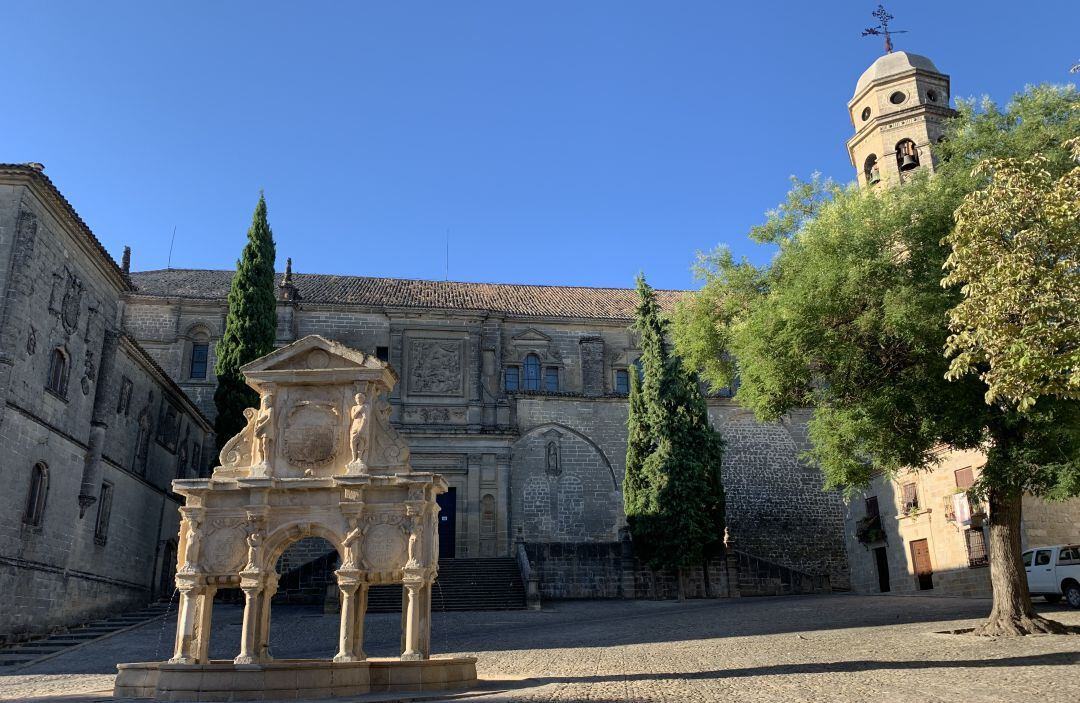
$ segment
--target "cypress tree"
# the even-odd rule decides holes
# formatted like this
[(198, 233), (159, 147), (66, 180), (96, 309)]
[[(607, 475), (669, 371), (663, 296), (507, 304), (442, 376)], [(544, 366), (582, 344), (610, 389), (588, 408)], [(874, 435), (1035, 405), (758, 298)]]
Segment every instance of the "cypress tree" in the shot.
[(642, 379), (632, 373), (624, 502), (627, 519), (637, 551), (653, 568), (671, 568), (679, 571), (680, 597), (683, 593), (683, 568), (702, 563), (723, 537), (724, 501), (720, 472), (723, 442), (710, 424), (696, 374), (685, 370), (678, 357), (670, 353), (665, 337), (666, 327), (654, 291), (640, 275), (637, 280), (639, 300), (635, 313), (634, 329), (640, 336)]
[(218, 384), (214, 397), (217, 413), (215, 429), (219, 449), (245, 426), (243, 410), (258, 404), (258, 396), (245, 382), (239, 368), (245, 364), (273, 350), (276, 333), (275, 262), (275, 245), (267, 217), (265, 197), (261, 192), (247, 236), (247, 242), (238, 261), (228, 297), (228, 311), (223, 338), (218, 345), (215, 368)]

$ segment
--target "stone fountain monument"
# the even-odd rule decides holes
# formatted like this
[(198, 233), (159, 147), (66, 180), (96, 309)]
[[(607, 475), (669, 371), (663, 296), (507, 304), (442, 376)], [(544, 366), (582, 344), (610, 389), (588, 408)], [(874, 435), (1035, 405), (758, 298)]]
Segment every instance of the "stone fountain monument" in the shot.
[[(180, 530), (176, 584), (180, 594), (174, 654), (167, 662), (119, 664), (114, 695), (175, 701), (288, 699), (353, 696), (370, 692), (467, 688), (476, 683), (475, 658), (430, 658), (430, 591), (438, 571), (437, 495), (446, 491), (446, 482), (437, 474), (411, 471), (408, 448), (389, 422), (391, 407), (387, 398), (398, 378), (392, 368), (370, 356), (313, 334), (242, 367), (249, 385), (260, 394), (260, 408), (246, 410), (247, 426), (224, 446), (212, 478), (173, 481), (173, 489), (185, 498)], [(275, 660), (270, 655), (271, 600), (277, 588), (276, 562), (287, 546), (307, 536), (322, 536), (338, 549), (341, 564), (336, 574), (341, 600), (338, 651), (333, 660)], [(399, 659), (367, 659), (363, 649), (363, 629), (369, 585), (403, 583), (402, 651)], [(233, 661), (208, 659), (214, 595), (219, 588), (238, 588), (244, 593), (244, 608), (239, 653)]]

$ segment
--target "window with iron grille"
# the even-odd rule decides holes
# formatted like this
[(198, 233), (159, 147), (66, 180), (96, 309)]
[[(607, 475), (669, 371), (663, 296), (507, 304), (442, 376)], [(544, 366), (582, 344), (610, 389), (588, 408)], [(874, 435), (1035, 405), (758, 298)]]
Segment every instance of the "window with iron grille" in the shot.
[(984, 531), (980, 528), (965, 531), (965, 535), (969, 565), (971, 568), (988, 566), (989, 562), (985, 539)]
[(615, 392), (621, 394), (629, 394), (629, 372), (625, 369), (617, 369), (615, 372)]
[(517, 391), (519, 388), (520, 368), (516, 366), (509, 366), (505, 369), (504, 376), (504, 389), (507, 391)]
[(192, 344), (190, 363), (190, 379), (202, 380), (206, 379), (207, 373), (209, 344), (206, 342), (197, 342)]
[(903, 511), (906, 513), (920, 509), (916, 485), (915, 483), (907, 483), (902, 486), (902, 499)]
[(524, 363), (524, 389), (533, 391), (540, 390), (540, 383), (541, 367), (539, 357), (533, 353), (526, 356)]
[(45, 508), (48, 490), (48, 467), (43, 463), (38, 463), (31, 469), (31, 479), (23, 519), (25, 524), (35, 527), (41, 526)]
[(108, 482), (103, 482), (101, 488), (98, 504), (98, 511), (95, 526), (95, 533), (94, 538), (96, 544), (103, 545), (106, 543), (111, 510), (113, 486)]
[(544, 374), (544, 390), (548, 392), (558, 392), (559, 388), (559, 375), (557, 367), (545, 367)]

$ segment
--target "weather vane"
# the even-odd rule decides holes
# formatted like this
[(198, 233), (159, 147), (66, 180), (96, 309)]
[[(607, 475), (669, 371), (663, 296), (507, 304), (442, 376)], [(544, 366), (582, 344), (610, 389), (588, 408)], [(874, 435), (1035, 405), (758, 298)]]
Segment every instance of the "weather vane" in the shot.
[(880, 22), (878, 26), (865, 29), (860, 36), (884, 36), (885, 48), (886, 53), (891, 53), (893, 50), (891, 35), (898, 33), (906, 33), (908, 30), (890, 30), (888, 26), (889, 22), (895, 18), (887, 12), (883, 5), (879, 4), (877, 10), (871, 14)]

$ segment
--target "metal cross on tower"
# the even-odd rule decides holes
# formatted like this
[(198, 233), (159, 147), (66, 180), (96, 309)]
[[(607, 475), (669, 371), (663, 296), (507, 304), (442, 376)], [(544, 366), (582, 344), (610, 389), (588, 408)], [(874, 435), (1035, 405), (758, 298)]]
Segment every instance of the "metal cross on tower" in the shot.
[(880, 22), (878, 26), (865, 29), (860, 36), (884, 36), (885, 49), (886, 53), (891, 53), (893, 50), (891, 35), (898, 33), (906, 33), (908, 30), (890, 30), (888, 24), (894, 17), (886, 11), (883, 5), (879, 4), (877, 10), (871, 14)]

